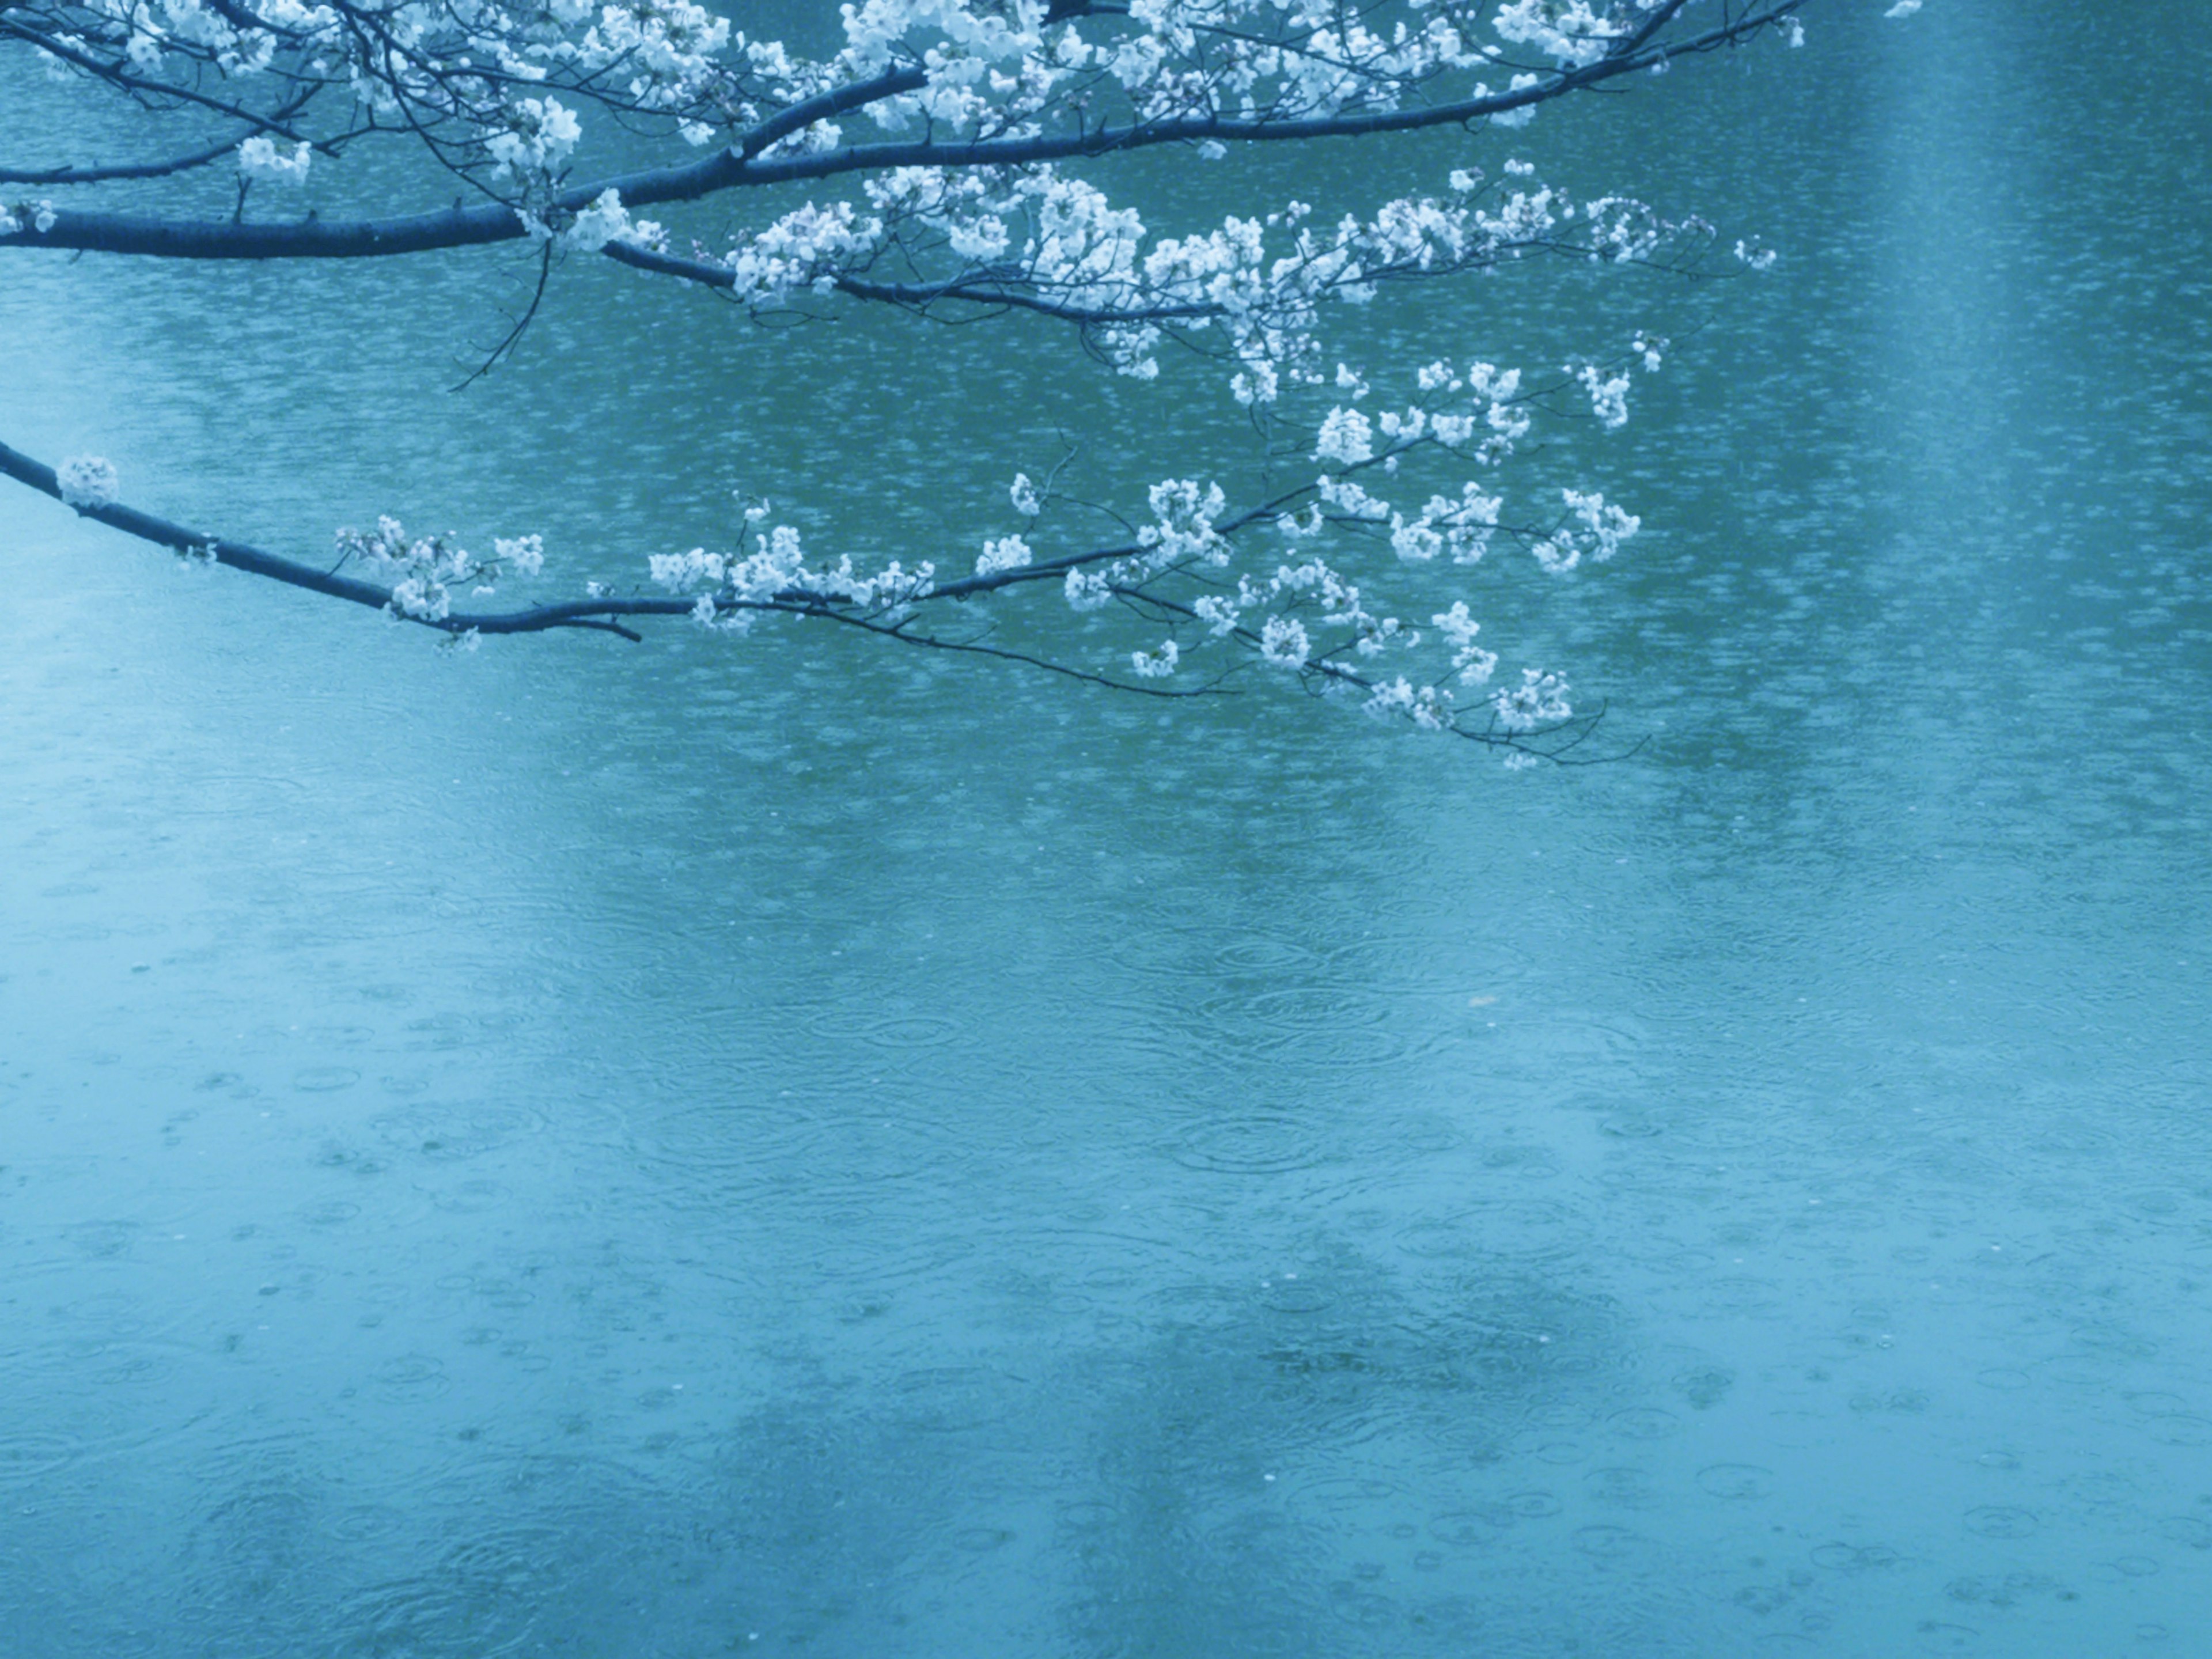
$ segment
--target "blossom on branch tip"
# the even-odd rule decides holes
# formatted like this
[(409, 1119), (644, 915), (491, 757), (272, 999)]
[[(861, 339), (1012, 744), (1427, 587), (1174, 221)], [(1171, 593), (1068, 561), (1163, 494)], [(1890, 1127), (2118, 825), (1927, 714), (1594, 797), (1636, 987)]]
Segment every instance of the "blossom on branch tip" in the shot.
[(1432, 616), (1431, 623), (1441, 632), (1453, 649), (1452, 664), (1456, 675), (1463, 684), (1485, 684), (1494, 672), (1498, 659), (1496, 654), (1474, 644), (1480, 624), (1469, 616), (1464, 601), (1455, 601), (1449, 611)]
[(1565, 699), (1567, 683), (1555, 673), (1524, 668), (1521, 684), (1493, 692), (1490, 702), (1498, 722), (1506, 731), (1518, 733), (1570, 719), (1573, 710)]
[(1395, 514), (1393, 520), (1392, 542), (1394, 550), (1401, 560), (1415, 562), (1424, 562), (1432, 559), (1443, 550), (1443, 538), (1426, 519), (1408, 521), (1401, 514)]
[(1626, 372), (1608, 376), (1595, 366), (1584, 366), (1576, 375), (1590, 398), (1592, 412), (1609, 431), (1626, 424), (1629, 416), (1626, 397), (1632, 382)]
[(1094, 611), (1105, 605), (1112, 597), (1111, 586), (1104, 578), (1089, 571), (1071, 568), (1068, 572), (1064, 586), (1065, 597), (1069, 606), (1079, 612)]
[(478, 595), (494, 592), (499, 577), (511, 571), (533, 575), (543, 567), (543, 539), (536, 534), (516, 538), (495, 538), (495, 557), (482, 560), (459, 545), (450, 534), (410, 538), (397, 518), (380, 515), (372, 533), (342, 528), (334, 538), (341, 563), (355, 558), (397, 571), (387, 608), (394, 617), (439, 623), (451, 614), (450, 588), (467, 582)]
[(1355, 520), (1386, 520), (1391, 516), (1389, 503), (1372, 495), (1356, 481), (1341, 481), (1325, 475), (1316, 480), (1315, 488), (1320, 501)]
[(513, 171), (549, 173), (557, 169), (572, 153), (581, 137), (581, 126), (576, 113), (550, 96), (544, 99), (526, 98), (517, 100), (506, 111), (504, 130), (493, 133), (485, 143), (500, 175)]
[(1263, 659), (1274, 665), (1294, 669), (1304, 668), (1312, 654), (1310, 637), (1304, 625), (1294, 618), (1278, 616), (1268, 618), (1261, 630), (1261, 653)]
[(1210, 594), (1199, 596), (1193, 601), (1192, 609), (1200, 620), (1207, 624), (1210, 635), (1217, 639), (1228, 635), (1237, 628), (1242, 614), (1241, 607), (1237, 600), (1224, 596)]
[(1174, 639), (1168, 639), (1152, 651), (1138, 650), (1131, 653), (1132, 670), (1139, 678), (1167, 678), (1174, 674), (1178, 665), (1179, 646)]
[(1219, 565), (1227, 560), (1226, 544), (1214, 527), (1214, 520), (1225, 507), (1225, 496), (1217, 483), (1200, 487), (1194, 479), (1166, 479), (1150, 487), (1148, 502), (1156, 521), (1139, 529), (1139, 542), (1150, 550), (1146, 563), (1159, 569), (1194, 556), (1211, 565)]
[(301, 140), (288, 157), (266, 134), (252, 137), (241, 142), (237, 149), (237, 170), (243, 179), (265, 179), (291, 185), (304, 185), (313, 155), (309, 143)]
[(1376, 683), (1363, 710), (1375, 718), (1405, 717), (1424, 730), (1445, 730), (1451, 723), (1453, 702), (1449, 693), (1433, 686), (1415, 687), (1402, 675), (1392, 681)]
[(1352, 465), (1373, 459), (1373, 429), (1366, 416), (1358, 410), (1340, 407), (1331, 410), (1317, 432), (1313, 458)]
[(502, 565), (524, 576), (535, 576), (542, 570), (544, 556), (542, 536), (534, 533), (517, 538), (494, 538), (495, 556)]

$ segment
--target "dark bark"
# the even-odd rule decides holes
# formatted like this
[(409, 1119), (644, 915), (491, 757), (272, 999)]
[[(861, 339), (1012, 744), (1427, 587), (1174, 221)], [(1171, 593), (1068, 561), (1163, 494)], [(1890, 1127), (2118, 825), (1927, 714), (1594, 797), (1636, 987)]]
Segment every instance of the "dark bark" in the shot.
[[(600, 179), (562, 191), (551, 205), (568, 213), (582, 210), (611, 187), (631, 210), (700, 199), (732, 189), (814, 180), (906, 167), (962, 167), (1062, 161), (1210, 139), (1234, 143), (1291, 143), (1399, 132), (1478, 122), (1640, 72), (1670, 58), (1707, 52), (1734, 45), (1802, 7), (1807, 0), (1769, 0), (1769, 3), (1682, 40), (1657, 42), (1648, 27), (1620, 52), (1579, 69), (1556, 71), (1530, 88), (1428, 107), (1299, 118), (1209, 117), (1134, 123), (1058, 135), (946, 142), (927, 139), (848, 146), (817, 155), (767, 156), (760, 153), (792, 131), (925, 84), (920, 70), (904, 69), (799, 104), (755, 128), (736, 144), (690, 163)], [(154, 216), (55, 210), (52, 227), (0, 239), (0, 248), (40, 247), (198, 259), (352, 258), (380, 257), (520, 240), (529, 233), (514, 207), (492, 202), (427, 213), (349, 221), (306, 220), (278, 223), (187, 221)]]

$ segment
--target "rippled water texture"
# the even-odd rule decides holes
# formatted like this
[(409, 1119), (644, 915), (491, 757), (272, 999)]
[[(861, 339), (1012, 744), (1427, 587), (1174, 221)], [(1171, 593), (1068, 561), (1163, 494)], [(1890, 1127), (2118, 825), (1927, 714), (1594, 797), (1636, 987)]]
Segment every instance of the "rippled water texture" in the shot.
[[(1816, 9), (1809, 46), (1700, 65), (1516, 141), (1577, 185), (1620, 184), (1782, 249), (1772, 272), (1698, 286), (1531, 276), (1378, 306), (1347, 351), (1560, 354), (1649, 325), (1679, 341), (1628, 430), (1585, 458), (1650, 528), (1619, 565), (1555, 585), (1485, 568), (1489, 628), (1610, 700), (1620, 764), (1522, 774), (1293, 698), (1182, 714), (813, 638), (525, 641), (468, 656), (227, 574), (195, 575), (18, 493), (0, 499), (0, 1644), (27, 1656), (904, 1655), (1687, 1656), (2189, 1653), (2212, 1627), (2212, 1126), (2206, 726), (2212, 429), (2212, 73), (2191, 0), (2111, 7), (1933, 0), (1909, 27)], [(167, 270), (116, 261), (6, 263), (0, 436), (40, 453), (108, 453), (146, 506), (303, 550), (378, 510), (467, 531), (540, 527), (568, 580), (725, 533), (730, 488), (766, 489), (863, 554), (964, 544), (1067, 432), (1102, 495), (1239, 441), (1204, 372), (1146, 391), (1101, 381), (1044, 329), (938, 331), (880, 318), (779, 335), (620, 270), (574, 270), (510, 371), (447, 394), (524, 280), (495, 255), (395, 269)], [(1279, 164), (1325, 205), (1365, 174), (1507, 154), (1500, 135)]]

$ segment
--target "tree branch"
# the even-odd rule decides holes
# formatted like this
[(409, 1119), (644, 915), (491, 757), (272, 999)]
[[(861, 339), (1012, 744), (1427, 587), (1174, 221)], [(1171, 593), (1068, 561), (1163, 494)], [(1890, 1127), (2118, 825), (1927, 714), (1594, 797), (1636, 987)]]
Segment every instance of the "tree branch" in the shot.
[[(80, 167), (74, 166), (40, 170), (0, 168), (0, 184), (75, 185), (171, 176), (230, 156), (256, 129), (250, 125), (211, 146), (165, 161)], [(306, 108), (319, 88), (311, 85), (300, 89), (271, 112), (270, 120), (287, 123)]]
[(803, 100), (760, 123), (749, 131), (732, 149), (742, 160), (752, 158), (785, 137), (799, 131), (818, 121), (848, 113), (885, 99), (927, 86), (927, 73), (918, 66), (902, 66), (874, 78)]
[[(1022, 165), (1203, 141), (1266, 143), (1364, 136), (1468, 124), (1555, 100), (1679, 57), (1711, 52), (1738, 43), (1802, 9), (1808, 0), (1767, 0), (1752, 10), (1679, 42), (1647, 41), (1636, 50), (1553, 74), (1534, 87), (1427, 107), (1299, 118), (1194, 117), (1097, 128), (1065, 135), (946, 141), (928, 139), (848, 146), (818, 155), (767, 157), (733, 146), (687, 164), (605, 178), (558, 191), (551, 205), (568, 213), (583, 210), (611, 188), (630, 209), (701, 199), (726, 190), (817, 179), (909, 167), (958, 167)], [(428, 213), (363, 220), (243, 224), (56, 209), (50, 228), (0, 238), (0, 248), (45, 247), (198, 259), (351, 258), (386, 256), (519, 240), (528, 234), (515, 207), (497, 202)], [(919, 71), (902, 70), (793, 106), (784, 116), (814, 108), (809, 121), (890, 94)], [(754, 130), (747, 142), (785, 118), (778, 117)]]
[[(393, 590), (195, 530), (118, 503), (76, 504), (65, 501), (55, 470), (0, 442), (0, 472), (113, 529), (176, 552), (380, 611), (450, 636), (532, 634), (568, 629), (608, 632), (637, 643), (643, 636), (618, 619), (697, 615), (700, 599), (589, 598), (501, 612), (453, 612), (439, 617), (413, 614), (394, 605)], [(836, 623), (918, 648), (993, 658), (1117, 691), (1174, 700), (1226, 694), (1221, 675), (1199, 687), (1180, 688), (1140, 684), (973, 638), (959, 641), (913, 629), (902, 605), (870, 613), (816, 592), (792, 589), (764, 599), (711, 599), (716, 614), (758, 611)], [(1595, 714), (1534, 729), (1508, 729), (1494, 715), (1480, 728), (1454, 719), (1442, 729), (1463, 738), (1559, 761), (1589, 737), (1605, 714)], [(1073, 568), (1136, 555), (1142, 548), (1132, 545), (1092, 550), (935, 586), (919, 601), (968, 599), (1027, 582), (1051, 580)], [(1297, 672), (1309, 685), (1375, 692), (1377, 681), (1326, 656), (1310, 659)], [(1195, 609), (1139, 584), (1111, 583), (1115, 596), (1187, 623), (1200, 621)], [(1288, 495), (1227, 520), (1223, 530), (1231, 532), (1269, 514)], [(1263, 648), (1261, 636), (1240, 626), (1231, 631), (1239, 642), (1256, 653)]]
[[(1077, 324), (1132, 323), (1212, 318), (1224, 314), (1226, 307), (1211, 303), (1138, 304), (1125, 307), (1085, 307), (1014, 290), (983, 278), (957, 277), (937, 283), (882, 283), (841, 275), (835, 279), (836, 291), (855, 297), (922, 309), (943, 301), (959, 301), (985, 307), (1023, 309)], [(619, 264), (714, 288), (735, 288), (737, 274), (728, 264), (671, 255), (629, 243), (610, 242), (599, 251)]]
[[(198, 531), (119, 503), (76, 506), (65, 501), (55, 470), (0, 442), (0, 472), (67, 506), (80, 514), (143, 541), (282, 583), (397, 616), (445, 633), (521, 634), (565, 627), (603, 627), (634, 640), (640, 636), (607, 619), (693, 614), (696, 599), (623, 599), (606, 597), (532, 606), (508, 612), (456, 612), (441, 619), (410, 616), (393, 609), (391, 587), (337, 574), (222, 537)], [(824, 595), (794, 590), (761, 602), (720, 603), (717, 609), (769, 611), (862, 623), (908, 642), (942, 649), (970, 649), (1013, 660), (1031, 661), (1021, 653), (930, 639), (839, 607)], [(926, 597), (947, 600), (971, 598), (1022, 582), (1059, 576), (1072, 568), (1128, 556), (1139, 550), (1129, 546), (1093, 550), (1034, 566), (945, 583)], [(1035, 665), (1084, 678), (1082, 672), (1038, 661)]]
[(163, 161), (84, 167), (71, 165), (44, 169), (0, 168), (0, 184), (40, 185), (72, 185), (168, 177), (224, 158), (234, 154), (240, 138), (235, 137), (188, 154)]
[(0, 15), (0, 37), (13, 35), (105, 82), (144, 98), (164, 98), (199, 106), (246, 123), (257, 132), (273, 132), (296, 142), (301, 136), (287, 124), (283, 113), (264, 117), (233, 101), (220, 99), (170, 82), (155, 81), (131, 73), (118, 64), (107, 64), (58, 39)]

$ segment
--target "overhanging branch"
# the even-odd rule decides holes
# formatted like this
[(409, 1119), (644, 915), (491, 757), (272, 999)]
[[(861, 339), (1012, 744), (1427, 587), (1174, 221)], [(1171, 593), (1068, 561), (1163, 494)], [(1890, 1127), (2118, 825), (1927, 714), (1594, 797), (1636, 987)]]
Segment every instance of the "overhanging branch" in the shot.
[[(0, 472), (113, 529), (176, 552), (374, 610), (451, 636), (533, 634), (569, 628), (611, 633), (635, 642), (642, 639), (623, 619), (696, 616), (701, 599), (599, 597), (505, 611), (420, 616), (395, 606), (392, 589), (195, 530), (118, 503), (70, 502), (53, 469), (0, 442)], [(744, 611), (836, 623), (915, 648), (993, 658), (1109, 690), (1176, 701), (1225, 694), (1221, 674), (1195, 688), (1142, 684), (986, 641), (981, 636), (957, 639), (914, 629), (906, 605), (870, 611), (819, 593), (793, 589), (762, 599), (710, 599), (717, 616)], [(1463, 738), (1557, 760), (1587, 738), (1604, 713), (1576, 718), (1547, 727), (1516, 729), (1502, 726), (1494, 716), (1482, 727), (1454, 721), (1442, 729)], [(1139, 547), (1098, 550), (946, 583), (917, 596), (915, 602), (968, 599), (1057, 576), (1080, 566), (1133, 556)], [(1316, 657), (1299, 672), (1307, 684), (1373, 692), (1376, 682), (1342, 663)], [(1187, 622), (1200, 620), (1194, 608), (1139, 586), (1114, 582), (1114, 596)], [(1259, 652), (1261, 637), (1242, 627), (1233, 630), (1240, 644)], [(1224, 529), (1240, 528), (1268, 511), (1264, 507), (1237, 515)]]
[[(1024, 165), (1200, 142), (1268, 143), (1367, 136), (1475, 123), (1555, 100), (1651, 67), (1671, 58), (1708, 52), (1742, 41), (1802, 9), (1807, 0), (1770, 1), (1680, 41), (1648, 39), (1635, 49), (1550, 75), (1532, 87), (1425, 107), (1298, 118), (1196, 117), (1099, 127), (1066, 134), (954, 141), (927, 139), (848, 146), (816, 155), (766, 156), (746, 149), (761, 133), (809, 111), (803, 125), (921, 85), (920, 70), (904, 69), (793, 106), (732, 146), (687, 164), (603, 178), (559, 191), (551, 205), (565, 212), (580, 212), (611, 188), (630, 209), (699, 200), (727, 190), (819, 179), (911, 167), (952, 168)], [(388, 256), (520, 240), (529, 233), (514, 207), (495, 202), (426, 213), (350, 221), (234, 223), (56, 208), (46, 229), (30, 226), (0, 240), (0, 249), (40, 247), (193, 259), (353, 258)]]

